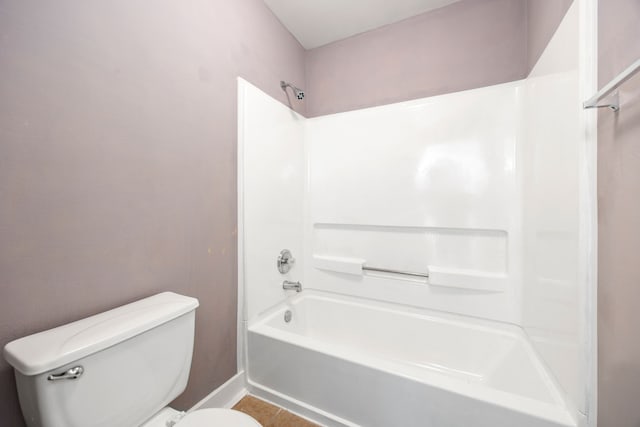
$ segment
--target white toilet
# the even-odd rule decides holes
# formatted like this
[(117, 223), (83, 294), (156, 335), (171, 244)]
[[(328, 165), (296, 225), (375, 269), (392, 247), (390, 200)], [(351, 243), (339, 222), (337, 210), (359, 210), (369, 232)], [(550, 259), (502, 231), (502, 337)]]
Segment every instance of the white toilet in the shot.
[(227, 409), (203, 409), (184, 414), (166, 406), (186, 388), (190, 370), (194, 340), (195, 310), (199, 305), (198, 300), (169, 292), (165, 292), (88, 318), (16, 340), (6, 345), (4, 352), (6, 360), (14, 367), (20, 403), (28, 427), (260, 427), (259, 423), (245, 413)]

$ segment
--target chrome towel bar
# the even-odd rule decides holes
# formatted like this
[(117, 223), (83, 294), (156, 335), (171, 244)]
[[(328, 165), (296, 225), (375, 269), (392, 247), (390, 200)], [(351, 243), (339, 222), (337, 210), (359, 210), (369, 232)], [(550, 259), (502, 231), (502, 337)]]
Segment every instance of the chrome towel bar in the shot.
[(583, 104), (585, 109), (598, 108), (609, 108), (615, 111), (619, 111), (620, 107), (618, 93), (616, 92), (610, 102), (605, 104), (599, 104), (600, 101), (609, 96), (623, 84), (634, 76), (640, 69), (640, 58), (634, 62), (634, 63), (613, 79), (592, 97)]
[(429, 273), (423, 273), (411, 272), (399, 270), (380, 268), (363, 265), (361, 270), (390, 273), (395, 274), (411, 276), (415, 277), (419, 277), (429, 279)]

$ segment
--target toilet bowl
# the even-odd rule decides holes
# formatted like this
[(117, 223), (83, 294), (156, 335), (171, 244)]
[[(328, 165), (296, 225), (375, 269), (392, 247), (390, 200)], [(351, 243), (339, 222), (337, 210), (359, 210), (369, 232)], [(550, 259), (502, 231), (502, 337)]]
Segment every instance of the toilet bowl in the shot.
[(226, 426), (233, 427), (261, 427), (261, 425), (253, 418), (241, 412), (228, 409), (201, 409), (188, 414), (177, 423), (175, 427), (222, 427)]
[(248, 415), (238, 411), (230, 409), (201, 409), (190, 412), (186, 414), (167, 407), (139, 427), (225, 427), (261, 427), (261, 424)]
[(13, 341), (6, 345), (4, 351), (5, 358), (14, 368), (20, 404), (26, 424), (31, 427), (260, 427), (259, 423), (246, 414), (228, 409), (199, 409), (184, 415), (166, 406), (185, 390), (190, 373), (195, 331), (195, 311), (199, 304), (197, 299), (169, 292), (165, 292), (97, 315)]

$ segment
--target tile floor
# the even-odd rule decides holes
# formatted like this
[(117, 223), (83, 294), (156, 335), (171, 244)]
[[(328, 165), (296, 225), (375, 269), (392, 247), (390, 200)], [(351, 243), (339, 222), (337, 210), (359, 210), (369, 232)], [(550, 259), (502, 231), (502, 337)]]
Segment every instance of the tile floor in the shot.
[(243, 412), (253, 417), (264, 427), (318, 427), (316, 424), (301, 418), (281, 408), (261, 400), (253, 396), (247, 395), (234, 406), (233, 409)]

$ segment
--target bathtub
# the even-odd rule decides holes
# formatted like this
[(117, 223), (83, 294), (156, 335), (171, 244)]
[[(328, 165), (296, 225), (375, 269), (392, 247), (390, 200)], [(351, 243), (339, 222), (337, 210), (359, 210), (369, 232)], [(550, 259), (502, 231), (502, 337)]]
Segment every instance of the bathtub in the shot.
[[(322, 424), (335, 426), (401, 427), (575, 427), (576, 423), (563, 402), (562, 395), (518, 327), (345, 296), (306, 290), (269, 311), (250, 324), (247, 334), (249, 385), (255, 394), (291, 402), (296, 407), (321, 415)], [(291, 321), (285, 322), (286, 311), (291, 311)]]

